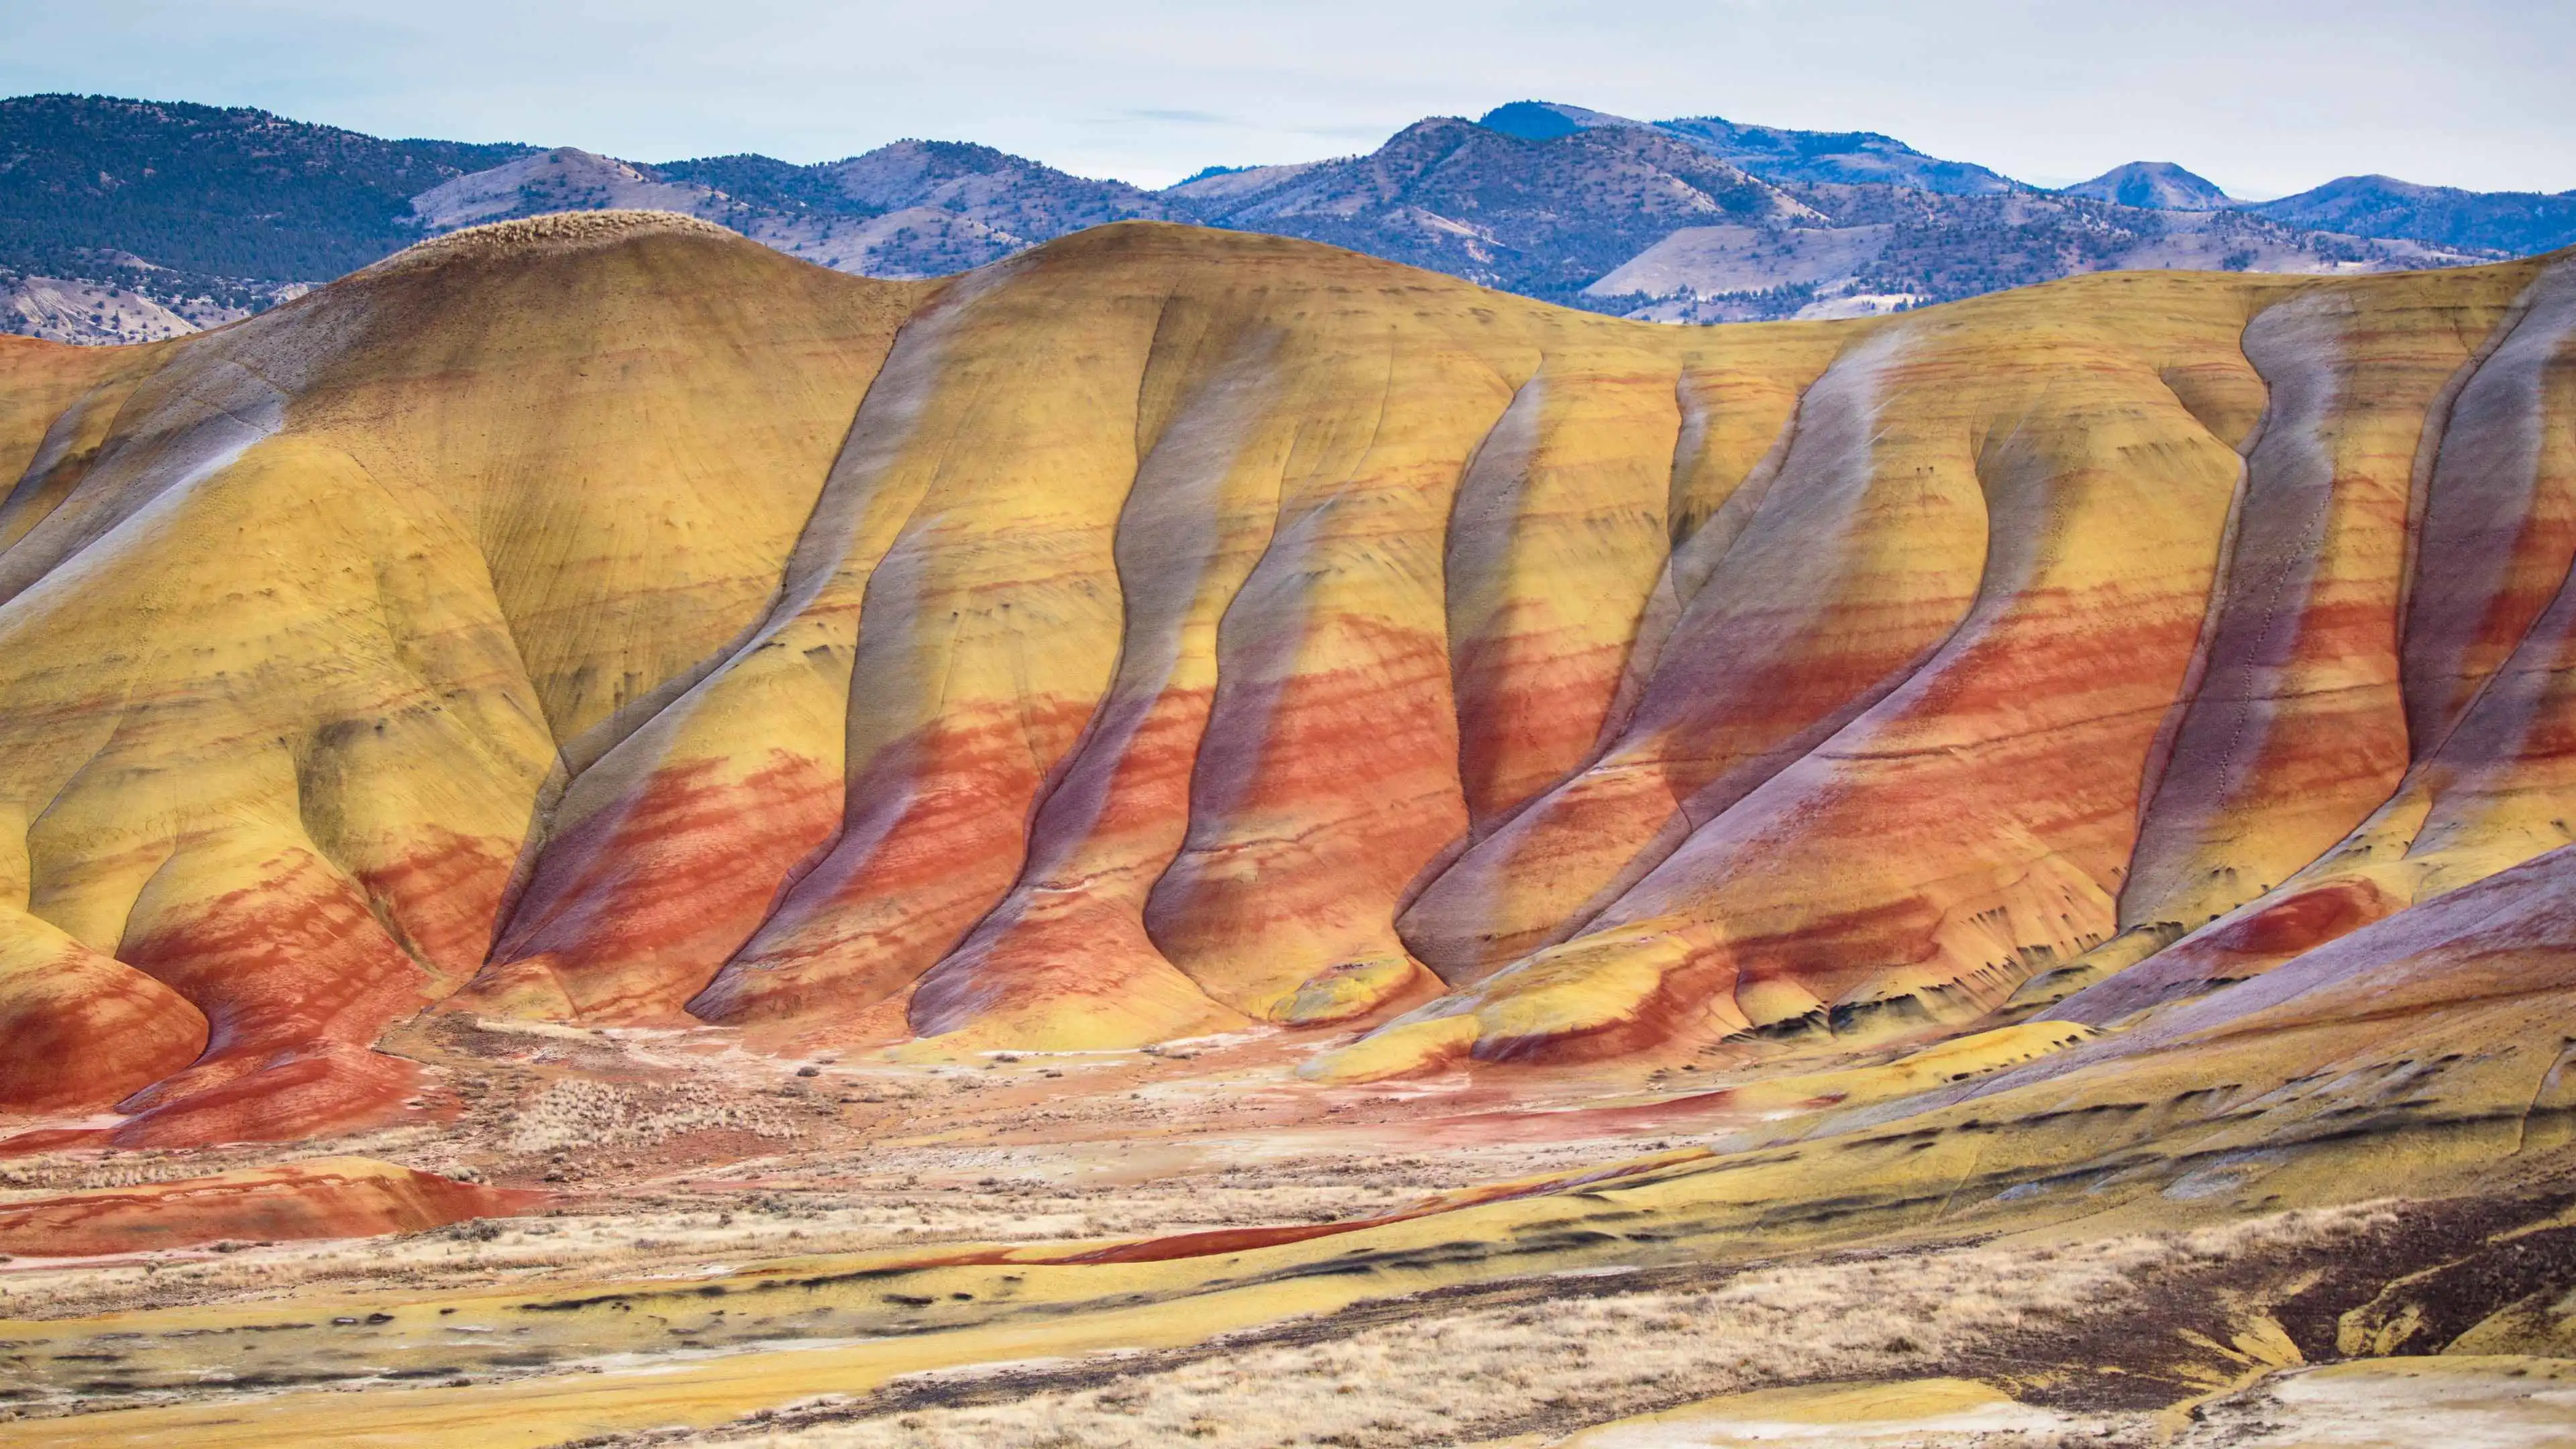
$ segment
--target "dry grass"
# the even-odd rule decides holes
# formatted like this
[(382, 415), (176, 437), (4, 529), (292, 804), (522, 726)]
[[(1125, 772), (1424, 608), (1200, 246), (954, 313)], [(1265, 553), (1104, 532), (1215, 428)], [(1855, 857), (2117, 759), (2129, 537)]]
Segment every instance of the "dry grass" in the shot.
[[(1006, 1054), (970, 1065), (820, 1060), (808, 1066), (745, 1055), (723, 1041), (652, 1034), (472, 1030), (452, 1023), (434, 1076), (456, 1104), (453, 1121), (396, 1127), (315, 1144), (246, 1144), (182, 1151), (62, 1151), (19, 1158), (0, 1168), (0, 1202), (169, 1181), (322, 1155), (354, 1153), (456, 1178), (557, 1191), (563, 1204), (546, 1216), (400, 1238), (268, 1244), (144, 1254), (75, 1266), (0, 1259), (0, 1318), (57, 1318), (151, 1306), (280, 1299), (311, 1292), (421, 1291), (691, 1271), (770, 1258), (960, 1242), (1041, 1242), (1341, 1219), (1379, 1214), (1443, 1191), (1618, 1159), (1667, 1145), (1656, 1141), (1499, 1142), (1364, 1152), (1350, 1135), (1277, 1131), (1307, 1109), (1270, 1086), (1269, 1068), (1194, 1077), (1220, 1060), (1196, 1053)], [(1336, 1094), (1335, 1111), (1422, 1110), (1414, 1099), (1380, 1092)]]
[(740, 1131), (772, 1141), (802, 1136), (802, 1129), (775, 1105), (756, 1097), (729, 1097), (712, 1083), (689, 1080), (647, 1093), (587, 1078), (567, 1077), (555, 1081), (521, 1110), (503, 1145), (507, 1151), (523, 1154), (647, 1145), (699, 1131)]
[[(1558, 1297), (1539, 1305), (1445, 1311), (1427, 1302), (1420, 1317), (1309, 1343), (1249, 1344), (1167, 1369), (1118, 1376), (1114, 1359), (1098, 1361), (1105, 1385), (1032, 1394), (1016, 1403), (918, 1410), (797, 1429), (748, 1427), (713, 1437), (789, 1449), (1089, 1449), (1165, 1444), (1250, 1449), (1303, 1445), (1398, 1449), (1519, 1433), (1532, 1423), (1594, 1423), (1703, 1398), (1796, 1382), (1917, 1378), (1996, 1335), (2119, 1308), (2150, 1271), (2228, 1261), (2264, 1249), (2334, 1240), (2372, 1221), (2367, 1210), (2291, 1213), (2187, 1235), (2133, 1236), (2063, 1247), (1982, 1247), (1753, 1270), (1711, 1290)], [(1987, 1444), (2097, 1443), (2129, 1421), (2097, 1416), (2046, 1433), (1989, 1438)]]
[[(320, 1291), (419, 1291), (686, 1272), (775, 1258), (964, 1242), (1050, 1242), (1370, 1216), (1446, 1190), (1554, 1162), (1560, 1154), (1514, 1154), (1497, 1173), (1493, 1158), (1371, 1160), (1336, 1154), (1254, 1165), (1220, 1164), (1141, 1181), (1071, 1179), (1059, 1157), (1045, 1149), (920, 1147), (756, 1163), (695, 1174), (690, 1187), (628, 1186), (555, 1214), (466, 1225), (399, 1237), (210, 1248), (56, 1267), (35, 1259), (0, 1260), (0, 1318), (46, 1319), (176, 1304), (280, 1299)], [(53, 1191), (187, 1177), (206, 1170), (203, 1158), (50, 1163), (21, 1174)], [(405, 1151), (387, 1144), (378, 1155), (467, 1178), (484, 1175), (434, 1144)], [(610, 1172), (650, 1145), (641, 1134), (573, 1159)], [(566, 1114), (528, 1115), (534, 1143), (556, 1141)], [(519, 1153), (522, 1179), (569, 1148)], [(583, 1092), (581, 1111), (604, 1117), (595, 1098)], [(539, 1097), (569, 1099), (565, 1079)], [(668, 1121), (649, 1106), (636, 1115), (644, 1122)]]
[[(998, 1056), (967, 1065), (821, 1059), (807, 1067), (745, 1055), (715, 1036), (478, 1030), (451, 1023), (434, 1072), (457, 1105), (455, 1118), (309, 1145), (250, 1144), (182, 1152), (60, 1152), (21, 1158), (0, 1169), (0, 1201), (180, 1179), (321, 1154), (354, 1153), (463, 1179), (556, 1190), (563, 1204), (547, 1216), (393, 1239), (267, 1244), (147, 1254), (77, 1266), (0, 1261), (0, 1318), (58, 1318), (150, 1306), (281, 1299), (314, 1292), (412, 1292), (688, 1272), (782, 1257), (962, 1242), (1044, 1242), (1382, 1215), (1443, 1191), (1617, 1160), (1673, 1145), (1673, 1139), (1430, 1141), (1371, 1125), (1450, 1109), (1430, 1090), (1326, 1093), (1323, 1111), (1278, 1087), (1280, 1067), (1262, 1043), (1209, 1052)], [(1570, 1100), (1593, 1088), (1560, 1083)]]
[(593, 211), (555, 213), (472, 226), (417, 244), (372, 265), (366, 272), (384, 274), (464, 257), (483, 257), (535, 250), (567, 250), (612, 244), (636, 236), (659, 233), (691, 233), (724, 237), (737, 235), (720, 226), (682, 213), (654, 210), (609, 209)]

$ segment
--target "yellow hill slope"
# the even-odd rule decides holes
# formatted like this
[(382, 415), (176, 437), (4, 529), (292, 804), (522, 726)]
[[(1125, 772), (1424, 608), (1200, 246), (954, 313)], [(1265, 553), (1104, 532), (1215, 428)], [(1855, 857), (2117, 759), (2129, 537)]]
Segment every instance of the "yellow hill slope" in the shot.
[[(248, 323), (157, 353), (80, 478), (0, 559), (0, 751), (5, 753), (0, 914), (10, 1059), (48, 1042), (82, 1065), (24, 1093), (104, 1104), (154, 1081), (123, 1141), (286, 1135), (396, 1107), (412, 1091), (407, 1069), (366, 1049), (386, 1023), (454, 990), (482, 966), (505, 895), (559, 782), (607, 732), (756, 621), (848, 418), (918, 289), (834, 279), (701, 227), (613, 216), (458, 234)], [(82, 1028), (65, 1027), (66, 972), (96, 985)]]
[(1745, 1032), (1942, 1033), (2101, 982), (2066, 1012), (2095, 1025), (2250, 971), (2557, 844), (2558, 581), (2565, 576), (2567, 262), (2340, 281), (2118, 273), (1848, 325), (1667, 329), (1568, 312), (1306, 243), (1137, 223), (1085, 232), (949, 284), (835, 277), (685, 219), (604, 212), (457, 233), (236, 328), (129, 354), (9, 350), (0, 439), (20, 459), (0, 580), (0, 1029), (33, 1053), (99, 1043), (94, 1071), (7, 1087), (22, 1107), (128, 1102), (127, 1141), (302, 1133), (416, 1101), (408, 1069), (368, 1050), (386, 1024), (426, 1006), (601, 1023), (750, 1025), (771, 1042), (1127, 1046), (1252, 1022), (1378, 1027), (1317, 1072), (1360, 1076), (1682, 1049)]

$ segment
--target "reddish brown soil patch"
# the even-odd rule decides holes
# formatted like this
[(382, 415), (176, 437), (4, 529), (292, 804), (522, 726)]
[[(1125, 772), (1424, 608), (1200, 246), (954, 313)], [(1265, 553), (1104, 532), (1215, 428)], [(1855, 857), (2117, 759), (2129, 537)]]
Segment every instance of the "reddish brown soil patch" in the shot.
[(545, 1200), (543, 1193), (485, 1187), (368, 1159), (343, 1156), (128, 1188), (96, 1190), (0, 1207), (0, 1252), (33, 1256), (95, 1255), (175, 1248), (226, 1240), (268, 1241), (353, 1237), (418, 1231), (472, 1218), (515, 1215)]

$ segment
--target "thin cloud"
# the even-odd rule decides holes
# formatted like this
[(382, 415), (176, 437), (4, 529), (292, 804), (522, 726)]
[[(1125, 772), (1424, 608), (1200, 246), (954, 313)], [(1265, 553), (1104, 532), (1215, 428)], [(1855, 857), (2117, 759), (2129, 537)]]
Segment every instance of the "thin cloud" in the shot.
[(1172, 109), (1133, 109), (1125, 113), (1128, 117), (1152, 122), (1197, 125), (1240, 125), (1235, 118), (1207, 111)]

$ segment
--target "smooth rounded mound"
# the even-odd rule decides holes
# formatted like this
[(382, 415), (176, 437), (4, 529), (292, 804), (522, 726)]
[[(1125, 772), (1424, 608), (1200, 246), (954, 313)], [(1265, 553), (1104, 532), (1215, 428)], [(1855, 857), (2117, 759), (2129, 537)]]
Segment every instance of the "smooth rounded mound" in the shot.
[(102, 1107), (179, 1071), (197, 1058), (209, 1039), (204, 1014), (168, 986), (130, 967), (65, 940), (54, 954), (0, 975), (0, 1110), (35, 1112)]
[(536, 252), (569, 252), (613, 245), (652, 235), (696, 235), (739, 240), (739, 233), (683, 213), (655, 210), (613, 209), (594, 211), (552, 213), (468, 227), (415, 244), (364, 269), (359, 275), (383, 275), (465, 259), (485, 259)]
[(162, 1250), (230, 1239), (273, 1241), (367, 1236), (420, 1231), (475, 1217), (511, 1216), (545, 1201), (543, 1193), (487, 1187), (353, 1155), (241, 1170), (208, 1177), (90, 1191), (15, 1203), (0, 1211), (0, 1250), (26, 1256), (84, 1256)]

